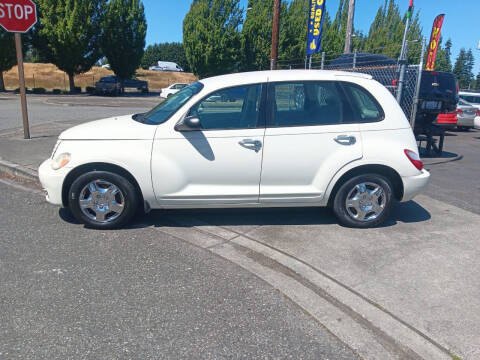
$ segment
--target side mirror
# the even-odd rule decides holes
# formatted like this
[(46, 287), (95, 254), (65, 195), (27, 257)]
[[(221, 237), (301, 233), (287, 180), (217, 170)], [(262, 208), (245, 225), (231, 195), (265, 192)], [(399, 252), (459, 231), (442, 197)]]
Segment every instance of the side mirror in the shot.
[(194, 131), (202, 129), (201, 128), (200, 118), (193, 116), (189, 116), (179, 122), (175, 125), (175, 130), (180, 132), (185, 131)]

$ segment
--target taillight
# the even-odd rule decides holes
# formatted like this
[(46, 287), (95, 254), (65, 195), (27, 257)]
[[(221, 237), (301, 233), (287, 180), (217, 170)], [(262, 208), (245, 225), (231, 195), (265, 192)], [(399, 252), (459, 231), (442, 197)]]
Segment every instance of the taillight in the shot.
[(459, 109), (457, 109), (457, 114), (459, 115), (463, 114), (463, 110)]
[(480, 116), (480, 110), (477, 110), (476, 112), (476, 116)]
[(420, 158), (418, 154), (413, 151), (406, 149), (404, 150), (405, 154), (412, 164), (420, 171), (423, 169), (423, 163)]

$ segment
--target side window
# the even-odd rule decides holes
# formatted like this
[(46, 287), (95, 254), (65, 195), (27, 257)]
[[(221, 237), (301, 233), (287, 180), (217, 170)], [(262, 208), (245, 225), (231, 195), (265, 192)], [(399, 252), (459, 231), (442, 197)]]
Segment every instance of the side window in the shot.
[(368, 91), (357, 85), (348, 83), (341, 84), (349, 96), (351, 100), (355, 115), (355, 122), (365, 123), (366, 122), (373, 122), (380, 121), (384, 119), (384, 113), (381, 107), (372, 95)]
[(259, 120), (259, 112), (261, 95), (261, 85), (249, 85), (247, 86), (235, 87), (223, 89), (209, 95), (198, 103), (190, 110), (189, 115), (198, 117), (201, 125), (201, 129), (205, 130), (238, 129), (256, 128)]
[(313, 126), (337, 124), (345, 122), (350, 122), (352, 116), (350, 107), (342, 92), (341, 88), (334, 82), (329, 81), (317, 82), (309, 81), (307, 82), (281, 83), (273, 83), (273, 96), (274, 100), (273, 109), (274, 114), (273, 119), (273, 123), (269, 126), (278, 127), (303, 126)]

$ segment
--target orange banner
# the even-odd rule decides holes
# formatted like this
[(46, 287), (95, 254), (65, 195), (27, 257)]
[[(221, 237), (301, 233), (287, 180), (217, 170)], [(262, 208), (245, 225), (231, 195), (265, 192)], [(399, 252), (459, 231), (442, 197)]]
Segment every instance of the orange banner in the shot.
[(440, 36), (445, 14), (441, 14), (436, 17), (434, 21), (431, 36), (430, 43), (428, 49), (428, 54), (426, 66), (426, 71), (432, 71), (434, 70), (437, 51), (438, 49)]

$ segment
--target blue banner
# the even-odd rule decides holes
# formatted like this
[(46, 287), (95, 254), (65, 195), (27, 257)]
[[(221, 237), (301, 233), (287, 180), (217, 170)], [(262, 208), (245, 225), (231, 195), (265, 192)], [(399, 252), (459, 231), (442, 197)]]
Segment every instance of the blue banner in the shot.
[(325, 4), (326, 0), (310, 0), (311, 2), (309, 17), (308, 25), (307, 48), (307, 55), (311, 55), (317, 52), (321, 51), (321, 45), (323, 24), (325, 8)]

